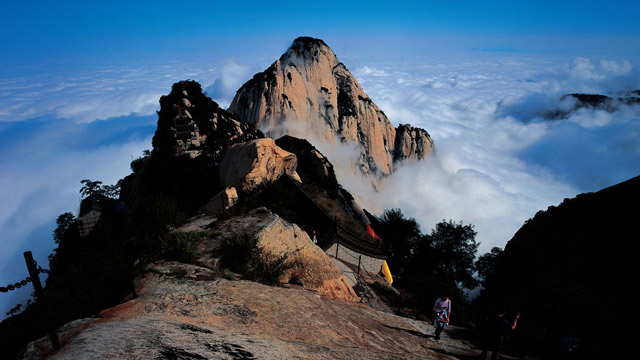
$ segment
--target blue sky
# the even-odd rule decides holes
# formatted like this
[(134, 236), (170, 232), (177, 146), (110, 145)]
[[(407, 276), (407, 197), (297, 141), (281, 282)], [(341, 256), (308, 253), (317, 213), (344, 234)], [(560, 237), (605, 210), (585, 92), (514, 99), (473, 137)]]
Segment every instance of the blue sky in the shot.
[(252, 1), (236, 3), (225, 1), (187, 1), (178, 3), (171, 1), (137, 2), (112, 1), (104, 2), (35, 1), (25, 2), (4, 1), (1, 6), (0, 40), (3, 44), (0, 62), (6, 64), (94, 61), (100, 63), (112, 61), (149, 60), (185, 59), (194, 54), (214, 54), (223, 49), (226, 54), (268, 54), (285, 47), (292, 37), (301, 34), (309, 34), (328, 40), (341, 53), (353, 46), (357, 50), (399, 46), (406, 50), (453, 49), (488, 49), (524, 51), (638, 53), (640, 46), (640, 28), (636, 16), (640, 11), (640, 4), (634, 1), (441, 1), (294, 2), (288, 1)]
[[(621, 91), (640, 89), (640, 1), (415, 1), (317, 2), (257, 1), (241, 3), (206, 1), (103, 2), (33, 1), (25, 3), (2, 1), (0, 9), (0, 204), (0, 286), (26, 277), (21, 252), (31, 250), (42, 265), (54, 245), (50, 236), (58, 214), (78, 209), (80, 180), (87, 178), (112, 184), (129, 173), (129, 162), (149, 147), (155, 127), (159, 96), (168, 93), (173, 82), (192, 78), (202, 83), (212, 97), (226, 107), (240, 85), (278, 58), (296, 36), (306, 35), (323, 38), (363, 85), (364, 89), (394, 123), (409, 123), (425, 128), (436, 141), (437, 156), (422, 163), (401, 168), (380, 192), (371, 192), (361, 179), (342, 169), (340, 181), (363, 198), (364, 206), (377, 212), (396, 206), (418, 220), (426, 233), (438, 221), (449, 218), (476, 225), (482, 252), (504, 244), (524, 221), (538, 211), (581, 192), (594, 191), (640, 174), (640, 123), (638, 107), (623, 107), (614, 113), (584, 109), (553, 123), (540, 118), (541, 113), (565, 106), (559, 97), (572, 91), (615, 95)], [(349, 166), (348, 150), (317, 144), (340, 169)], [(24, 290), (0, 297), (0, 318), (12, 306), (30, 294)]]

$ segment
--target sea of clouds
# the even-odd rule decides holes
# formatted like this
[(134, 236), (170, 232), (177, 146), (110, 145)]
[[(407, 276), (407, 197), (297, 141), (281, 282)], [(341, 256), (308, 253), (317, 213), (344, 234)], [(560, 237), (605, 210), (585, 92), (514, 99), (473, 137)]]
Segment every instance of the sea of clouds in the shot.
[[(402, 165), (375, 192), (368, 181), (352, 170), (352, 157), (360, 153), (349, 144), (342, 147), (317, 141), (313, 143), (335, 164), (340, 182), (359, 198), (364, 207), (378, 214), (388, 208), (401, 208), (405, 215), (416, 218), (426, 233), (443, 218), (475, 225), (481, 254), (494, 246), (503, 247), (523, 223), (538, 211), (582, 192), (595, 191), (640, 174), (640, 112), (637, 106), (621, 106), (614, 112), (582, 108), (558, 119), (548, 120), (544, 115), (557, 110), (572, 110), (573, 104), (562, 95), (578, 92), (612, 95), (640, 88), (638, 63), (624, 59), (555, 58), (496, 53), (475, 53), (437, 58), (413, 58), (381, 62), (355, 57), (345, 62), (371, 98), (385, 112), (394, 125), (408, 123), (426, 129), (434, 139), (437, 152), (423, 162)], [(196, 79), (221, 106), (227, 106), (242, 83), (267, 66), (249, 60), (231, 59), (196, 63), (135, 64), (124, 67), (94, 67), (67, 69), (2, 69), (0, 77), (0, 204), (0, 286), (26, 278), (21, 252), (31, 249), (42, 266), (54, 245), (51, 235), (58, 215), (67, 211), (78, 213), (80, 180), (87, 178), (112, 184), (129, 173), (129, 162), (150, 147), (160, 96), (169, 92), (172, 83), (182, 79)], [(18, 301), (25, 300), (30, 291), (22, 290), (0, 298), (0, 317)]]
[(571, 109), (574, 102), (562, 96), (571, 93), (590, 93), (614, 96), (640, 87), (640, 75), (628, 60), (555, 59), (489, 54), (475, 58), (461, 57), (430, 63), (407, 63), (404, 67), (366, 65), (355, 68), (354, 73), (370, 96), (395, 124), (408, 123), (427, 129), (435, 141), (436, 155), (418, 164), (401, 166), (380, 191), (361, 194), (365, 206), (383, 208), (400, 207), (406, 215), (416, 218), (426, 232), (444, 218), (476, 225), (481, 254), (494, 246), (503, 247), (523, 222), (540, 210), (583, 192), (596, 191), (640, 174), (640, 106), (620, 106), (617, 111), (582, 108), (558, 119), (550, 119), (544, 116), (555, 111)]
[[(360, 175), (353, 165), (360, 153), (353, 143), (338, 145), (318, 139), (310, 139), (334, 164), (340, 182), (358, 198), (362, 206), (377, 214), (391, 208), (400, 208), (406, 216), (415, 218), (428, 233), (439, 221), (451, 219), (475, 226), (480, 255), (495, 246), (503, 247), (519, 228), (538, 211), (581, 193), (599, 190), (640, 174), (640, 106), (619, 105), (615, 111), (589, 108), (574, 109), (576, 100), (564, 95), (572, 93), (604, 94), (615, 97), (640, 88), (640, 77), (628, 60), (555, 59), (517, 56), (506, 54), (478, 54), (472, 58), (465, 56), (427, 61), (407, 61), (402, 63), (362, 64), (348, 65), (367, 93), (395, 125), (407, 123), (426, 129), (435, 141), (435, 154), (421, 162), (403, 164), (375, 190), (371, 185), (371, 180)], [(298, 128), (291, 126), (291, 133), (300, 132)]]

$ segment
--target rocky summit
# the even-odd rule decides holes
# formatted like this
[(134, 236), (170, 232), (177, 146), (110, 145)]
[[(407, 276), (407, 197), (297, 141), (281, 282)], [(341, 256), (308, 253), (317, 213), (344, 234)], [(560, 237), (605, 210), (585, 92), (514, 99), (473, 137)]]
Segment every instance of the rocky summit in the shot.
[(396, 130), (385, 114), (363, 90), (359, 83), (323, 40), (307, 37), (301, 37), (296, 39), (286, 52), (265, 71), (257, 74), (239, 89), (228, 110), (239, 119), (267, 132), (272, 136), (291, 134), (303, 137), (313, 136), (323, 140), (338, 141), (357, 144), (361, 150), (357, 164), (363, 173), (380, 177), (391, 174), (394, 169), (394, 161), (422, 159), (433, 151), (433, 142), (426, 130), (403, 126)]
[(363, 305), (359, 306), (337, 301), (299, 288), (278, 288), (247, 281), (209, 280), (211, 271), (205, 268), (177, 263), (165, 263), (152, 266), (149, 273), (138, 284), (139, 298), (103, 311), (99, 319), (81, 319), (65, 325), (59, 332), (63, 347), (51, 354), (48, 339), (44, 338), (29, 345), (23, 359), (41, 359), (48, 355), (48, 359), (330, 359), (455, 359), (455, 355), (471, 356), (472, 352), (456, 348), (445, 343), (439, 344), (424, 335), (403, 318), (377, 311)]

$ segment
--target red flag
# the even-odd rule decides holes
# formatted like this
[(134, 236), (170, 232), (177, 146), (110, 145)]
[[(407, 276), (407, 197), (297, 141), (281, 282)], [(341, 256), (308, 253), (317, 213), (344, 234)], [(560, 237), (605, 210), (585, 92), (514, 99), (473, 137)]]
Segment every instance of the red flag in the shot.
[(379, 236), (375, 234), (373, 230), (370, 226), (371, 225), (367, 225), (366, 229), (367, 233), (375, 239), (378, 240), (379, 244), (377, 245), (380, 245), (382, 241), (382, 240)]

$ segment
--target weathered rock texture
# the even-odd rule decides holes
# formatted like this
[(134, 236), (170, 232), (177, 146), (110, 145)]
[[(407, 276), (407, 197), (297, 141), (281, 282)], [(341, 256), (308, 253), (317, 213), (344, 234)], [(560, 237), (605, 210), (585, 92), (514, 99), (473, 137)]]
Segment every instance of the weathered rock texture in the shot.
[[(271, 132), (272, 136), (288, 133), (304, 136), (311, 134), (321, 139), (345, 141), (358, 144), (361, 150), (358, 164), (363, 173), (380, 176), (392, 174), (394, 158), (403, 159), (394, 155), (396, 148), (396, 130), (386, 116), (373, 102), (363, 90), (357, 80), (338, 59), (331, 49), (322, 40), (305, 37), (301, 37), (296, 39), (288, 50), (264, 72), (257, 74), (239, 89), (228, 110), (244, 121)], [(415, 142), (416, 148), (413, 152), (402, 153), (410, 158), (421, 154), (426, 155), (430, 153), (433, 145), (425, 130), (428, 141)], [(411, 147), (405, 144), (406, 140), (404, 136), (401, 140), (400, 148)]]
[(394, 161), (411, 160), (419, 160), (425, 158), (433, 149), (433, 142), (426, 130), (413, 127), (407, 124), (400, 124), (396, 130), (396, 137), (394, 155)]
[(222, 186), (237, 185), (245, 192), (249, 192), (257, 188), (262, 185), (266, 185), (272, 183), (285, 173), (293, 177), (298, 177), (295, 173), (297, 162), (296, 156), (276, 146), (274, 140), (270, 138), (264, 138), (243, 143), (235, 144), (228, 148), (226, 153), (220, 165), (220, 180)]
[(154, 150), (178, 154), (189, 154), (192, 158), (204, 153), (217, 160), (223, 155), (226, 148), (233, 143), (240, 142), (263, 137), (263, 134), (248, 124), (235, 120), (231, 114), (221, 108), (203, 92), (200, 84), (194, 81), (186, 80), (174, 84), (170, 93), (160, 98), (160, 110), (158, 114), (158, 125), (153, 140)]
[(285, 288), (271, 287), (247, 281), (212, 280), (206, 276), (208, 269), (178, 263), (167, 270), (161, 265), (153, 272), (147, 273), (137, 286), (139, 297), (102, 312), (102, 318), (82, 320), (69, 324), (61, 334), (62, 347), (51, 354), (47, 337), (30, 344), (24, 359), (299, 359), (453, 359), (441, 346), (418, 331), (402, 318), (377, 311), (362, 305), (355, 305), (333, 300), (299, 288)]
[(294, 267), (286, 271), (280, 280), (285, 284), (293, 278), (305, 288), (338, 299), (348, 301), (359, 301), (358, 297), (346, 281), (341, 271), (332, 263), (327, 255), (319, 247), (314, 244), (307, 234), (296, 225), (285, 221), (262, 206), (243, 216), (235, 217), (221, 223), (211, 230), (211, 235), (200, 245), (200, 253), (205, 254), (199, 261), (204, 265), (214, 265), (216, 262), (211, 254), (216, 254), (223, 242), (239, 240), (244, 236), (256, 237), (260, 246), (266, 255), (280, 256), (288, 254), (287, 261), (293, 263)]

